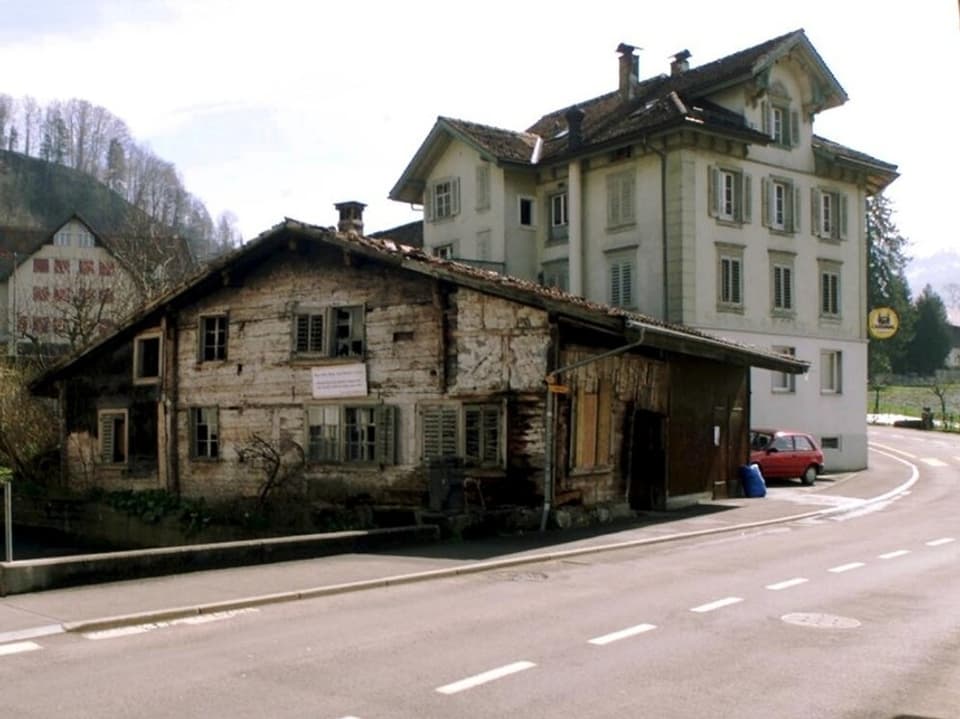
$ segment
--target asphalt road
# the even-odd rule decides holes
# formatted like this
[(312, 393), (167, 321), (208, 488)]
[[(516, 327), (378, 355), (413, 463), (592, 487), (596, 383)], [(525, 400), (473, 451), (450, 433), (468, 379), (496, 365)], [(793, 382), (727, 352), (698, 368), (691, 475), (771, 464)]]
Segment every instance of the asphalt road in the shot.
[[(506, 570), (182, 620), (0, 645), (0, 717), (301, 717), (343, 719), (486, 717), (878, 717), (960, 718), (960, 437), (879, 428), (871, 431), (871, 468), (918, 481), (896, 499), (847, 512), (748, 531), (620, 550)], [(869, 496), (866, 475), (820, 483), (815, 491), (831, 496)], [(786, 482), (770, 488), (777, 494), (808, 491)]]

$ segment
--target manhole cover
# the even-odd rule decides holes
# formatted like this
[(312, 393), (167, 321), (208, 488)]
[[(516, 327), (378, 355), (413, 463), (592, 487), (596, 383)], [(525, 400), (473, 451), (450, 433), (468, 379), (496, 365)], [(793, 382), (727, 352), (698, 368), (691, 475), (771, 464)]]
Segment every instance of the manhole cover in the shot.
[(817, 628), (842, 629), (855, 628), (860, 626), (861, 622), (853, 618), (821, 613), (792, 613), (781, 616), (783, 622), (797, 625)]
[(549, 576), (545, 573), (532, 571), (521, 571), (519, 572), (499, 572), (493, 575), (495, 579), (503, 581), (528, 582), (542, 582), (547, 580)]

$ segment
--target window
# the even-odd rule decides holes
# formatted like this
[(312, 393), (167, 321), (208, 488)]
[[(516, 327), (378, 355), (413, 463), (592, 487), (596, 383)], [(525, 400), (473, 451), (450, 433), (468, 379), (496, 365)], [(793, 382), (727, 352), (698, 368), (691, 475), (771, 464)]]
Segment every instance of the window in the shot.
[(841, 193), (817, 188), (813, 188), (811, 200), (812, 232), (821, 239), (844, 240), (847, 236), (847, 200), (845, 195)]
[[(773, 393), (795, 393), (795, 375), (785, 372), (773, 372), (772, 389)], [(792, 357), (796, 355), (796, 351), (794, 347), (786, 346), (775, 346), (771, 349), (778, 354), (787, 355)]]
[(313, 463), (370, 463), (395, 464), (396, 420), (397, 408), (389, 405), (360, 405), (354, 406), (319, 405), (307, 407), (307, 459)]
[(43, 286), (33, 286), (32, 291), (33, 301), (48, 301), (50, 298), (50, 288)]
[(567, 292), (569, 288), (569, 269), (567, 260), (560, 260), (543, 264), (542, 285), (546, 287), (553, 287)]
[(34, 258), (32, 264), (34, 273), (49, 273), (49, 260), (46, 258)]
[(161, 338), (158, 332), (138, 337), (134, 340), (134, 380), (141, 383), (154, 382), (159, 379), (161, 371)]
[(476, 166), (476, 210), (485, 210), (490, 208), (490, 167), (488, 163), (484, 163)]
[(585, 471), (608, 467), (613, 463), (612, 456), (613, 445), (612, 441), (613, 431), (612, 425), (613, 383), (600, 377), (595, 383), (578, 382), (572, 398), (570, 460), (572, 469)]
[(561, 193), (550, 196), (550, 212), (551, 216), (550, 220), (549, 241), (554, 242), (565, 242), (568, 238), (568, 220), (567, 199), (568, 197), (566, 193)]
[(327, 357), (362, 357), (364, 353), (364, 306), (346, 306), (325, 309), (314, 312), (303, 312), (295, 314), (294, 339), (294, 354)]
[(634, 295), (633, 286), (634, 268), (632, 258), (620, 257), (609, 259), (609, 303), (614, 306), (628, 308), (634, 306)]
[(191, 457), (195, 459), (215, 459), (220, 456), (219, 447), (218, 408), (212, 407), (194, 407), (190, 409), (191, 431)]
[(821, 268), (820, 279), (820, 313), (821, 317), (838, 318), (840, 315), (840, 277), (839, 270), (828, 266)]
[(421, 408), (421, 425), (422, 457), (426, 460), (444, 457), (462, 457), (466, 465), (474, 466), (501, 467), (503, 463), (503, 413), (500, 404), (486, 404), (442, 405), (428, 406)]
[(62, 232), (58, 232), (54, 237), (54, 245), (56, 246), (65, 247), (70, 245), (70, 240), (71, 236), (70, 233)]
[(763, 224), (773, 230), (792, 233), (799, 231), (799, 191), (790, 180), (782, 178), (764, 178), (762, 182), (762, 206)]
[(820, 353), (821, 364), (820, 369), (820, 388), (822, 394), (837, 394), (841, 393), (842, 387), (842, 353), (839, 351), (825, 350)]
[(838, 450), (841, 448), (840, 443), (840, 438), (836, 436), (831, 436), (829, 437), (821, 437), (821, 449), (833, 449)]
[(76, 232), (77, 246), (81, 248), (90, 248), (94, 247), (94, 238), (89, 232), (83, 231)]
[(215, 361), (227, 360), (228, 317), (224, 315), (213, 315), (200, 318), (199, 337), (199, 358), (200, 362)]
[(490, 261), (491, 257), (491, 230), (485, 229), (486, 230), (481, 230), (476, 233), (477, 253), (477, 259), (481, 261)]
[(425, 196), (425, 216), (428, 221), (448, 219), (458, 214), (460, 210), (460, 185), (459, 178), (443, 178), (430, 185)]
[(80, 274), (93, 274), (95, 267), (95, 262), (92, 260), (86, 259), (82, 259), (78, 261), (78, 270)]
[(781, 86), (773, 89), (771, 94), (775, 95), (770, 102), (762, 102), (762, 115), (763, 131), (771, 137), (775, 145), (786, 148), (799, 145), (799, 113), (790, 109), (789, 98)]
[(68, 287), (54, 287), (54, 297), (55, 301), (62, 302), (70, 302), (72, 295), (72, 290)]
[(33, 317), (31, 323), (32, 329), (35, 334), (44, 335), (50, 332), (51, 323), (49, 317), (37, 315)]
[(718, 245), (718, 309), (728, 311), (742, 309), (743, 302), (742, 289), (742, 259), (743, 251), (742, 247), (731, 245)]
[(621, 172), (607, 176), (607, 228), (614, 228), (634, 224), (636, 220), (635, 213), (635, 178), (633, 172)]
[(99, 430), (98, 445), (100, 462), (104, 464), (124, 464), (127, 460), (127, 410), (123, 409), (116, 410), (99, 410), (98, 415), (98, 426)]
[(55, 273), (60, 274), (68, 274), (70, 271), (70, 261), (67, 259), (54, 259), (54, 269)]
[(793, 265), (790, 260), (783, 258), (774, 258), (772, 266), (772, 306), (775, 313), (792, 313), (794, 309), (793, 301), (794, 291)]
[(710, 167), (708, 182), (708, 207), (710, 215), (722, 221), (740, 223), (751, 222), (751, 177), (740, 171), (728, 168)]
[(115, 268), (113, 262), (99, 261), (99, 272), (100, 276), (113, 276)]
[(441, 259), (450, 260), (454, 259), (455, 254), (454, 251), (454, 243), (448, 243), (446, 244), (437, 246), (433, 248), (433, 255)]
[(518, 201), (519, 223), (521, 227), (531, 227), (535, 226), (535, 210), (534, 199), (529, 197), (520, 197)]

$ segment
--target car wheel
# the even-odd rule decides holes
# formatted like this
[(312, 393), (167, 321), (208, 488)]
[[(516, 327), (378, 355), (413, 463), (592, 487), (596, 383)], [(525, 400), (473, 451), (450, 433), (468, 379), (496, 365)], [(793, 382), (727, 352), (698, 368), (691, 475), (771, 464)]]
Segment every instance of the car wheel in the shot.
[(809, 465), (806, 469), (801, 477), (802, 484), (808, 486), (814, 485), (817, 475), (817, 468), (813, 465)]

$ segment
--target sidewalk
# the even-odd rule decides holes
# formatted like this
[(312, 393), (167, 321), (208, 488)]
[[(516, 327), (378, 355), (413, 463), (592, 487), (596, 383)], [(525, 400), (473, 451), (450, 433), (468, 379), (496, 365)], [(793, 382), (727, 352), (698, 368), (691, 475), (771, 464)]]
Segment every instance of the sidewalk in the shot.
[(899, 492), (903, 477), (884, 477), (871, 472), (823, 478), (814, 488), (802, 488), (790, 483), (773, 483), (766, 498), (718, 500), (667, 513), (647, 513), (635, 520), (588, 529), (557, 531), (392, 549), (371, 553), (352, 553), (313, 559), (191, 573), (7, 596), (0, 601), (0, 644), (65, 631), (85, 631), (152, 622), (268, 604), (504, 568), (576, 555), (687, 538), (721, 532), (745, 531), (753, 527), (850, 510)]

